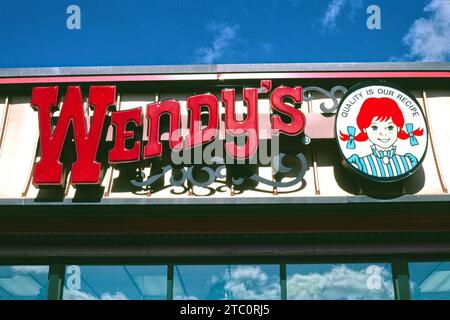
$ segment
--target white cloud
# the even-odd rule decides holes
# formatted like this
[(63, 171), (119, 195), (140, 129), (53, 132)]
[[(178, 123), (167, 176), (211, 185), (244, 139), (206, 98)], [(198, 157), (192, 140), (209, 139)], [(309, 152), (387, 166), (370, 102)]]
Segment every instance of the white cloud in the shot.
[(195, 60), (196, 63), (204, 63), (209, 64), (217, 62), (217, 60), (221, 58), (230, 52), (233, 42), (236, 38), (237, 32), (240, 26), (236, 25), (229, 25), (225, 23), (211, 22), (206, 25), (206, 29), (211, 32), (215, 33), (214, 39), (211, 45), (200, 48), (196, 51), (196, 55)]
[(20, 273), (29, 273), (40, 274), (44, 274), (48, 273), (49, 269), (49, 267), (47, 266), (12, 266), (11, 269), (13, 272)]
[(121, 292), (117, 292), (114, 294), (112, 294), (108, 292), (101, 294), (101, 300), (129, 300), (125, 294)]
[(74, 290), (69, 290), (65, 289), (63, 293), (63, 299), (66, 300), (98, 300), (94, 296), (86, 292), (80, 290), (72, 289)]
[[(66, 300), (99, 300), (93, 295), (89, 293), (79, 290), (74, 289), (72, 290), (65, 289), (63, 293), (63, 299)], [(117, 292), (113, 294), (108, 292), (106, 292), (101, 294), (100, 299), (101, 300), (129, 300), (127, 296), (123, 293), (121, 292)]]
[[(355, 270), (343, 265), (336, 265), (330, 271), (322, 273), (294, 274), (287, 279), (288, 299), (329, 299), (333, 300), (344, 299), (394, 299), (392, 276), (388, 270), (375, 265), (369, 266), (361, 270)], [(277, 275), (266, 271), (259, 266), (243, 265), (233, 267), (218, 275), (211, 276), (205, 284), (209, 290), (209, 294), (216, 299), (228, 299), (263, 300), (280, 299), (280, 280)], [(174, 299), (185, 300), (200, 299), (196, 296), (177, 295)]]
[(329, 29), (332, 29), (336, 27), (337, 20), (340, 15), (345, 11), (350, 19), (354, 19), (353, 18), (357, 10), (361, 8), (362, 2), (361, 0), (332, 0), (329, 4), (321, 21), (322, 27)]
[(347, 299), (351, 300), (360, 299), (392, 299), (394, 295), (392, 282), (390, 273), (386, 269), (382, 268), (378, 281), (380, 281), (378, 288), (369, 289), (368, 282), (369, 278), (372, 274), (371, 265), (366, 269), (358, 271), (351, 269), (344, 265), (335, 266), (328, 272), (322, 273), (294, 274), (287, 279), (288, 299), (307, 300), (311, 299), (318, 300), (334, 300)]
[(174, 300), (199, 300), (198, 297), (194, 296), (178, 295), (174, 297)]
[(432, 0), (423, 10), (429, 14), (428, 18), (422, 17), (414, 22), (403, 39), (403, 44), (409, 47), (409, 51), (405, 58), (416, 60), (425, 61), (445, 61), (450, 59), (450, 1), (446, 0)]
[[(279, 277), (265, 272), (261, 267), (257, 266), (242, 265), (232, 267), (219, 274), (212, 275), (205, 284), (208, 289), (207, 297), (217, 299), (262, 300), (271, 300), (280, 298), (280, 286)], [(199, 297), (192, 295), (175, 295), (174, 300), (198, 300)], [(206, 298), (202, 295), (201, 299)]]
[(224, 274), (223, 279), (225, 278), (224, 289), (230, 292), (231, 296), (229, 298), (234, 299), (257, 300), (264, 300), (279, 299), (280, 295), (280, 287), (278, 278), (271, 277), (258, 266), (239, 266), (232, 269), (230, 274), (226, 273)]
[(336, 22), (337, 18), (345, 4), (347, 0), (333, 0), (328, 6), (324, 16), (322, 20), (322, 24), (323, 26), (332, 27), (336, 26)]
[(37, 296), (40, 292), (42, 286), (29, 276), (23, 275), (15, 275), (10, 278), (0, 278), (0, 287), (11, 294), (17, 296)]

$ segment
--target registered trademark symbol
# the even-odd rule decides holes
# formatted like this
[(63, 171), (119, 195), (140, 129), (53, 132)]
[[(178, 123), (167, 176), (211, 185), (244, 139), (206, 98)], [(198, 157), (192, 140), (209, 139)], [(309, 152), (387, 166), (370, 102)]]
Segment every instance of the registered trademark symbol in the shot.
[(305, 135), (302, 139), (302, 143), (305, 145), (309, 145), (311, 142), (311, 138)]

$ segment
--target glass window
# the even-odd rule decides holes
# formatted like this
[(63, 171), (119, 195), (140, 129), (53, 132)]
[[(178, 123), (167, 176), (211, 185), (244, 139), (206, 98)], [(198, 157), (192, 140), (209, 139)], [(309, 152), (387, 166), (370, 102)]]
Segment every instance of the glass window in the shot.
[(287, 298), (294, 300), (380, 300), (394, 299), (394, 293), (391, 267), (389, 263), (381, 264), (305, 264), (287, 265)]
[(48, 279), (49, 266), (0, 266), (0, 300), (43, 300), (47, 299)]
[(174, 299), (224, 300), (231, 299), (237, 300), (246, 299), (250, 300), (273, 299), (280, 299), (280, 286), (279, 265), (174, 265)]
[(423, 300), (450, 300), (450, 262), (418, 262), (414, 263), (409, 263), (409, 268), (411, 292), (412, 299)]
[(167, 266), (134, 266), (130, 265), (110, 266), (82, 266), (72, 265), (66, 267), (65, 284), (63, 298), (65, 300), (149, 300), (151, 299), (162, 300), (167, 298)]

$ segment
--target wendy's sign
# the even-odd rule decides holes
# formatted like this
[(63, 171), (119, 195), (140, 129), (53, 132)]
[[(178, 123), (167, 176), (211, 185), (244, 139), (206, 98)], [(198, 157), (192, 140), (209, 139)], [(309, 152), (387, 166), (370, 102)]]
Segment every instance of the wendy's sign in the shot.
[(367, 178), (382, 182), (390, 182), (399, 180), (409, 176), (419, 167), (425, 156), (428, 141), (427, 126), (423, 112), (419, 104), (411, 94), (391, 84), (384, 82), (373, 82), (358, 85), (350, 89), (344, 96), (341, 101), (337, 112), (335, 129), (339, 148), (349, 167), (359, 174)]
[[(179, 165), (174, 154), (183, 153), (200, 146), (220, 145), (229, 158), (241, 160), (258, 158), (261, 164), (261, 151), (265, 149), (264, 141), (270, 139), (272, 143), (281, 134), (293, 136), (301, 135), (305, 145), (310, 137), (304, 136), (306, 118), (300, 107), (303, 101), (311, 101), (310, 95), (304, 96), (305, 92), (317, 91), (330, 97), (335, 105), (332, 109), (321, 106), (322, 113), (336, 112), (335, 132), (339, 148), (349, 167), (363, 177), (382, 182), (392, 182), (409, 176), (420, 166), (427, 148), (427, 127), (422, 110), (412, 95), (397, 87), (384, 82), (359, 84), (348, 91), (343, 87), (336, 87), (328, 92), (320, 87), (280, 86), (272, 89), (272, 81), (262, 80), (260, 88), (242, 88), (242, 99), (246, 107), (246, 116), (239, 119), (236, 104), (236, 89), (223, 89), (218, 95), (207, 93), (189, 96), (186, 100), (186, 110), (182, 110), (182, 104), (173, 98), (125, 110), (116, 109), (116, 86), (90, 86), (88, 104), (93, 111), (89, 117), (84, 109), (81, 88), (77, 86), (68, 86), (58, 117), (53, 117), (53, 112), (58, 110), (58, 86), (36, 87), (32, 90), (31, 105), (38, 113), (40, 137), (40, 160), (34, 165), (33, 182), (34, 186), (57, 185), (62, 186), (66, 182), (61, 157), (69, 132), (73, 133), (76, 158), (71, 165), (71, 184), (76, 185), (90, 184), (99, 185), (102, 179), (102, 163), (97, 160), (100, 152), (107, 152), (107, 162), (112, 165), (137, 162), (157, 157), (169, 157), (163, 154), (160, 119), (164, 114), (170, 118), (166, 140), (171, 151), (170, 164), (163, 167), (162, 172), (145, 180), (130, 180), (134, 186), (140, 187), (152, 184), (163, 174)], [(273, 179), (252, 175), (251, 179), (275, 187), (290, 186), (300, 181), (308, 168), (306, 157), (298, 150), (292, 155), (300, 167), (294, 180), (283, 183), (275, 178), (279, 172), (286, 173), (290, 170), (281, 163), (284, 157), (289, 157), (271, 143), (269, 160), (272, 167)], [(210, 175), (206, 182), (198, 182), (192, 174), (193, 166), (184, 171), (183, 178), (203, 187), (221, 175), (219, 169), (226, 164), (222, 155), (218, 156), (215, 151), (201, 160), (208, 165), (215, 164), (220, 168), (206, 167), (202, 170)], [(258, 105), (260, 93), (268, 96), (270, 103), (270, 121), (260, 121)], [(98, 151), (104, 130), (112, 125), (112, 145), (105, 150)], [(219, 126), (219, 107), (225, 110), (223, 125), (226, 138), (224, 142)], [(308, 128), (321, 126), (316, 117), (312, 117)], [(338, 104), (335, 94), (338, 90), (345, 93)], [(232, 183), (238, 184), (244, 181), (240, 178)], [(181, 115), (188, 113), (188, 118)], [(210, 164), (208, 159), (214, 159)]]
[[(52, 127), (52, 114), (58, 107), (58, 86), (32, 88), (31, 106), (38, 112), (40, 139), (40, 160), (35, 164), (33, 174), (33, 184), (37, 186), (48, 185), (64, 185), (63, 168), (60, 158), (70, 125), (73, 131), (76, 157), (71, 169), (71, 183), (75, 185), (86, 184), (101, 184), (101, 164), (96, 160), (106, 116), (111, 111), (110, 120), (114, 130), (114, 145), (108, 154), (108, 162), (114, 164), (139, 161), (162, 155), (162, 146), (160, 138), (160, 117), (165, 114), (170, 115), (169, 145), (172, 150), (188, 149), (211, 142), (217, 137), (219, 124), (219, 101), (216, 95), (209, 93), (194, 95), (187, 98), (186, 106), (190, 114), (189, 127), (189, 134), (183, 137), (181, 133), (181, 106), (179, 101), (172, 99), (151, 103), (146, 106), (144, 111), (142, 107), (125, 110), (116, 110), (116, 86), (90, 86), (88, 104), (93, 110), (92, 116), (87, 119), (83, 105), (81, 88), (77, 86), (68, 86), (56, 124)], [(247, 141), (240, 145), (232, 141), (224, 143), (227, 154), (237, 159), (245, 159), (254, 155), (258, 149), (259, 140), (258, 131), (258, 94), (271, 92), (271, 81), (263, 80), (260, 88), (243, 88), (242, 96), (247, 108), (246, 120), (237, 120), (235, 107), (236, 101), (236, 93), (234, 89), (223, 89), (219, 95), (225, 110), (225, 124), (226, 134), (236, 137), (245, 136)], [(302, 101), (302, 87), (279, 86), (270, 93), (270, 107), (273, 113), (271, 117), (271, 132), (275, 135), (282, 134), (297, 135), (303, 132), (305, 125), (305, 114), (298, 108)], [(133, 123), (141, 131), (146, 120), (148, 143), (136, 140), (136, 132), (128, 130), (128, 124)], [(202, 125), (201, 114), (206, 106), (208, 114), (208, 125)], [(133, 145), (129, 146), (130, 140)]]

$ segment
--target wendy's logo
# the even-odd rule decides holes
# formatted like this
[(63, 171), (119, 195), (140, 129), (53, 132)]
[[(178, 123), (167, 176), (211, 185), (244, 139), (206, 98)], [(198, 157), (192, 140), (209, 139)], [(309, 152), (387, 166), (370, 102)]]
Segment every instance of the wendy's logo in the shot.
[(426, 122), (423, 113), (419, 104), (411, 94), (393, 85), (383, 82), (376, 83), (364, 83), (351, 88), (341, 100), (337, 113), (335, 129), (339, 148), (348, 165), (354, 170), (366, 178), (383, 182), (392, 182), (408, 177), (419, 167), (426, 153), (428, 139)]

